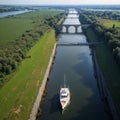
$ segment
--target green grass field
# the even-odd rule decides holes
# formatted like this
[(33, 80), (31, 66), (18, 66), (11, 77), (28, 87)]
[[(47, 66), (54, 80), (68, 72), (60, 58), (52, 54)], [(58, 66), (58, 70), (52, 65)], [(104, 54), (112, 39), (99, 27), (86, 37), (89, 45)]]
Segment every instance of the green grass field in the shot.
[[(120, 70), (119, 66), (118, 66), (113, 58), (113, 57), (110, 51), (107, 47), (106, 45), (100, 45), (102, 46), (97, 46), (95, 49), (96, 51), (99, 64), (103, 72), (107, 85), (108, 89), (109, 89), (114, 101), (116, 107), (120, 117)], [(98, 39), (97, 37), (91, 28), (90, 27), (87, 31), (88, 40), (92, 42), (96, 41)]]
[(33, 28), (36, 24), (34, 23), (36, 19), (37, 18), (42, 21), (44, 17), (52, 15), (55, 15), (63, 12), (64, 11), (56, 10), (52, 9), (54, 10), (43, 10), (33, 11), (29, 13), (22, 14), (11, 17), (5, 18), (0, 19), (0, 47), (2, 44), (2, 46), (12, 42), (16, 40), (18, 38), (27, 30), (33, 29)]
[(97, 20), (101, 22), (99, 23), (102, 23), (105, 27), (110, 28), (113, 26), (114, 23), (116, 27), (120, 28), (120, 21), (107, 19), (102, 19), (100, 18)]
[(0, 45), (6, 45), (4, 44), (9, 43), (15, 40), (23, 33), (27, 30), (29, 30), (33, 27), (32, 20), (27, 18), (21, 18), (9, 17), (11, 18), (6, 18), (0, 19)]
[(13, 120), (28, 120), (31, 111), (35, 100), (40, 86), (44, 76), (48, 63), (50, 57), (55, 41), (55, 35), (53, 30), (48, 33), (45, 34), (30, 51), (29, 50), (28, 56), (31, 56), (31, 58), (28, 58), (24, 60), (19, 68), (16, 73), (10, 81), (3, 86), (0, 90), (0, 120), (6, 119)]

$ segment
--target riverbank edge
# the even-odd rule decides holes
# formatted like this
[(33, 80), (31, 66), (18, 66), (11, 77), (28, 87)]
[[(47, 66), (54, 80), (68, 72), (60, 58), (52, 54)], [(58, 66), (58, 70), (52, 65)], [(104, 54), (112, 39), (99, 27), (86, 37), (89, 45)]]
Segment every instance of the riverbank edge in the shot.
[[(97, 54), (95, 49), (94, 47), (96, 46), (92, 47), (91, 48), (93, 62), (95, 73), (95, 77), (97, 81), (97, 84), (101, 98), (102, 102), (104, 103), (105, 107), (107, 107), (107, 109), (105, 109), (105, 110), (109, 116), (108, 116), (110, 120), (119, 120), (118, 114), (114, 103), (113, 100), (113, 99), (111, 95), (109, 90), (108, 89), (105, 80), (106, 82), (104, 75), (103, 76), (103, 71), (102, 71), (97, 58)], [(89, 34), (87, 34), (87, 31), (89, 27), (85, 29), (84, 28), (84, 33), (87, 38), (88, 43), (89, 42), (94, 42), (90, 40)]]
[(30, 115), (29, 120), (36, 120), (36, 118), (38, 111), (40, 105), (42, 101), (42, 96), (43, 96), (46, 85), (49, 78), (49, 77), (53, 63), (55, 57), (57, 45), (56, 44), (56, 42), (53, 48), (51, 56), (49, 61), (48, 66), (45, 73), (44, 78), (38, 92), (38, 94), (36, 98), (35, 102)]
[(118, 116), (114, 103), (111, 95), (106, 85), (104, 76), (100, 67), (98, 63), (98, 62), (95, 50), (94, 49), (93, 47), (92, 49), (92, 57), (94, 65), (95, 72), (95, 76), (97, 80), (97, 84), (100, 94), (102, 100), (104, 104), (108, 109), (107, 108), (107, 112), (109, 115), (109, 119), (114, 120), (119, 120)]
[[(108, 88), (107, 87), (105, 78), (103, 74), (103, 72), (99, 64), (99, 62), (97, 58), (97, 54), (95, 49), (93, 48), (91, 48), (92, 53), (93, 65), (94, 65), (95, 77), (97, 81), (97, 84), (101, 98), (104, 104), (108, 109), (105, 111), (113, 118), (108, 118), (111, 120), (111, 119), (114, 120), (119, 120), (119, 118), (117, 110), (115, 106), (115, 102), (114, 104), (112, 96)], [(87, 38), (87, 41), (90, 42), (96, 42), (92, 40), (90, 40), (90, 36), (91, 35), (87, 34), (87, 30), (92, 27), (90, 26), (85, 28), (82, 27), (83, 31), (83, 32)]]

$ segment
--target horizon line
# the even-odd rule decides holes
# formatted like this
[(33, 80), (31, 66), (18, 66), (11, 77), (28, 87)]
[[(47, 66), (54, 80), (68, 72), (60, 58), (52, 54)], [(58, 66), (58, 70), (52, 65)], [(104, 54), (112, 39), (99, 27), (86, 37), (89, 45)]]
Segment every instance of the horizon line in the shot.
[(16, 5), (23, 5), (30, 6), (28, 5), (41, 6), (86, 6), (84, 5), (93, 6), (103, 6), (101, 5), (108, 6), (112, 5), (115, 6), (120, 6), (120, 2), (119, 4), (98, 4), (100, 3), (96, 4), (25, 4), (19, 3), (13, 4), (3, 3), (1, 4), (0, 2), (0, 5), (9, 5), (7, 6)]

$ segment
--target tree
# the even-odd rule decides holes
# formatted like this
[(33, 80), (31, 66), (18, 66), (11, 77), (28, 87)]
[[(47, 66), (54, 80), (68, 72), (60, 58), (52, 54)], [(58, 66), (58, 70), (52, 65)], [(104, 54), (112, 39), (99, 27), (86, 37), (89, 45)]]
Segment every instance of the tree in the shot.
[(120, 47), (117, 47), (113, 50), (113, 54), (115, 59), (120, 66)]
[(104, 30), (103, 31), (102, 27), (100, 27), (99, 25), (95, 27), (95, 30), (99, 37), (103, 36)]
[(113, 39), (113, 36), (111, 32), (106, 32), (104, 33), (105, 39), (107, 42), (111, 39)]
[(11, 65), (12, 69), (13, 70), (17, 69), (17, 62), (16, 61), (12, 61)]
[(119, 46), (119, 41), (118, 40), (114, 38), (115, 39), (109, 40), (109, 45), (111, 49), (114, 49)]
[(115, 24), (113, 24), (112, 28), (114, 29), (115, 28)]
[(0, 62), (0, 73), (2, 70), (2, 64)]
[(7, 75), (11, 73), (11, 66), (10, 65), (6, 65), (5, 67), (4, 65), (4, 70), (6, 74)]

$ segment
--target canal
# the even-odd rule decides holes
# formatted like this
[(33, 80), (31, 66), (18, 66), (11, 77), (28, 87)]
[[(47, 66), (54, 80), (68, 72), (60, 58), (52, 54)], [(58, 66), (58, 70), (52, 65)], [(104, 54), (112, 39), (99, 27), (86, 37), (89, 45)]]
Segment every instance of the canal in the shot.
[[(42, 115), (38, 118), (41, 120), (108, 120), (107, 113), (105, 112), (105, 108), (103, 102), (102, 102), (100, 97), (96, 79), (94, 73), (94, 68), (91, 53), (91, 49), (87, 46), (58, 46), (56, 52), (56, 57), (54, 63), (47, 86), (47, 91), (46, 95), (45, 100), (42, 106)], [(69, 86), (71, 94), (71, 98), (70, 103), (67, 107), (63, 112), (61, 112), (61, 108), (59, 100), (59, 95), (60, 87), (63, 86), (64, 82), (64, 74), (66, 77), (66, 86)], [(84, 34), (61, 34), (58, 40), (58, 43), (85, 43), (87, 42), (86, 37)], [(79, 20), (76, 16), (78, 15), (76, 14), (70, 14), (70, 12), (77, 12), (74, 10), (70, 11), (69, 10), (68, 18), (66, 18), (63, 24), (71, 24), (75, 23), (76, 24), (80, 24)], [(73, 26), (69, 28), (69, 32), (72, 33), (76, 30)], [(81, 26), (78, 30), (80, 31), (78, 32), (82, 32)], [(65, 32), (65, 28), (63, 28), (63, 32)]]

